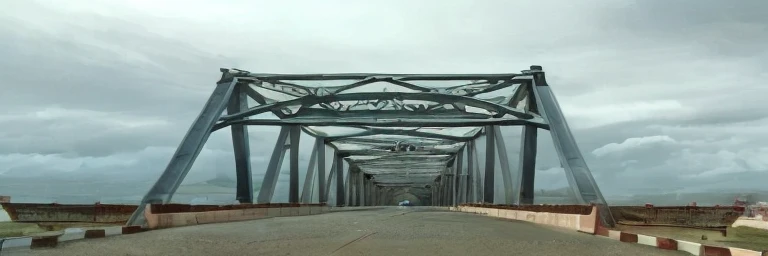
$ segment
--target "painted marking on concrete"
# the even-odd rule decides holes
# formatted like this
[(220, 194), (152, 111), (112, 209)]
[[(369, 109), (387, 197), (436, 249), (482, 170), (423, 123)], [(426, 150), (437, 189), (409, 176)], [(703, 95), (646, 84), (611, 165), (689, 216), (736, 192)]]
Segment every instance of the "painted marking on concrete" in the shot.
[(656, 237), (649, 236), (645, 235), (638, 234), (637, 237), (637, 243), (640, 244), (651, 246), (657, 246), (657, 241)]

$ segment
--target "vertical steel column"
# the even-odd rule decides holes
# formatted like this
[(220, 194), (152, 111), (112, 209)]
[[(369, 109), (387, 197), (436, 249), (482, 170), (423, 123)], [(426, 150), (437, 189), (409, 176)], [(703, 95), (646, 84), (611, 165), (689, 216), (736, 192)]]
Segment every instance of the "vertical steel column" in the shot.
[[(241, 203), (253, 203), (253, 189), (251, 169), (250, 159), (249, 140), (247, 126), (240, 124), (230, 125), (234, 152), (236, 172), (236, 199)], [(245, 92), (248, 88), (248, 83), (240, 83), (233, 89), (227, 109), (227, 114), (234, 114), (248, 109), (247, 101), (248, 97)]]
[(346, 202), (345, 189), (344, 184), (343, 159), (337, 153), (334, 160), (336, 179), (336, 206), (344, 206)]
[(483, 172), (481, 172), (479, 164), (479, 158), (477, 153), (476, 144), (477, 143), (473, 143), (472, 146), (472, 157), (474, 161), (474, 174), (476, 178), (475, 181), (475, 190), (476, 202), (482, 202), (483, 200), (484, 193)]
[(305, 176), (305, 180), (302, 187), (301, 196), (301, 203), (310, 203), (312, 199), (311, 196), (314, 189), (313, 183), (315, 176), (314, 174), (316, 165), (317, 155), (317, 148), (313, 147), (311, 154), (310, 159)]
[(492, 204), (494, 203), (495, 181), (495, 154), (496, 156), (495, 148), (495, 138), (492, 126), (485, 126), (486, 138), (485, 165), (484, 188), (484, 195), (483, 202)]
[(442, 206), (444, 198), (444, 194), (443, 192), (444, 190), (443, 185), (444, 187), (443, 181), (445, 178), (445, 176), (441, 176), (441, 179), (437, 187), (437, 193), (438, 199), (437, 206)]
[(381, 195), (378, 193), (381, 193), (381, 188), (378, 187), (375, 182), (371, 182), (371, 186), (373, 187), (373, 206), (377, 206), (381, 205), (380, 199), (381, 201)]
[(236, 78), (226, 82), (224, 74), (221, 81), (217, 85), (207, 102), (181, 142), (164, 171), (153, 186), (144, 197), (138, 207), (127, 222), (128, 225), (144, 225), (146, 221), (144, 217), (144, 211), (147, 204), (158, 203), (168, 203), (184, 179), (202, 149), (210, 134), (212, 129), (227, 106), (232, 93), (238, 82)]
[[(328, 176), (326, 184), (325, 197), (327, 199), (329, 199), (330, 192), (332, 183), (335, 183), (335, 179), (337, 171), (336, 164), (337, 166), (337, 157), (334, 156), (332, 159), (331, 170)], [(338, 188), (340, 183), (336, 183)]]
[(458, 152), (456, 157), (456, 161), (454, 170), (454, 174), (456, 181), (456, 188), (454, 191), (454, 197), (453, 206), (458, 206), (462, 201), (466, 193), (463, 191), (465, 191), (463, 179), (464, 178), (463, 171), (463, 165), (464, 147), (461, 147)]
[(377, 204), (377, 189), (378, 189), (374, 181), (375, 180), (370, 180), (370, 188), (371, 206), (376, 206)]
[(534, 203), (534, 194), (535, 190), (534, 186), (535, 180), (535, 169), (537, 150), (537, 128), (532, 126), (526, 125), (522, 127), (522, 134), (519, 159), (519, 179), (518, 192), (520, 200), (519, 204), (527, 204), (529, 205)]
[(449, 189), (448, 186), (450, 182), (450, 178), (446, 173), (443, 177), (443, 179), (441, 181), (441, 202), (440, 206), (445, 206), (449, 200), (448, 195), (449, 197), (448, 193)]
[(348, 177), (350, 188), (350, 195), (349, 193), (350, 201), (350, 206), (357, 206), (358, 200), (358, 190), (357, 175), (356, 171), (355, 173), (351, 167), (348, 171), (349, 173), (349, 177)]
[(318, 185), (318, 203), (326, 203), (328, 198), (327, 199), (326, 176), (326, 156), (325, 152), (326, 148), (324, 139), (318, 138), (315, 143), (315, 150), (317, 153), (317, 163)]
[(349, 181), (353, 178), (352, 170), (352, 166), (350, 166), (347, 170), (347, 175), (346, 175), (344, 183), (346, 188), (346, 192), (345, 205), (348, 206), (353, 206), (353, 187), (352, 189), (353, 183)]
[(346, 206), (354, 206), (354, 197), (355, 199), (354, 192), (354, 184), (353, 179), (354, 181), (354, 175), (352, 171), (352, 167), (351, 167), (346, 170), (347, 174), (345, 178), (346, 192), (347, 199), (346, 202)]
[(455, 177), (452, 172), (454, 170), (450, 170), (448, 182), (446, 186), (446, 206), (450, 206), (453, 205), (454, 200), (453, 195), (454, 197), (454, 192), (455, 186), (454, 188), (455, 181)]
[(530, 72), (533, 76), (534, 90), (535, 96), (540, 113), (550, 126), (550, 132), (557, 152), (569, 182), (574, 193), (581, 204), (594, 203), (600, 205), (601, 219), (604, 225), (611, 227), (616, 224), (605, 201), (583, 157), (573, 136), (561, 110), (555, 96), (546, 82), (545, 75), (540, 66), (531, 66)]
[(432, 187), (433, 199), (433, 206), (438, 206), (439, 204), (439, 192), (438, 194), (439, 182), (437, 181), (435, 181)]
[(372, 180), (368, 179), (367, 186), (367, 194), (366, 201), (368, 206), (372, 206), (375, 204), (374, 191), (374, 185)]
[(513, 182), (505, 142), (501, 133), (499, 126), (493, 126), (493, 129), (497, 151), (501, 168), (505, 194), (504, 197), (506, 204), (512, 204), (513, 202), (518, 205), (519, 199), (519, 193), (515, 194), (513, 189), (519, 186)]
[(360, 169), (358, 169), (358, 172), (356, 177), (357, 179), (357, 188), (356, 186), (357, 191), (356, 198), (356, 202), (357, 206), (364, 206), (364, 194), (363, 196), (364, 190), (364, 175)]
[(290, 161), (289, 194), (289, 203), (299, 203), (299, 151), (299, 142), (301, 131), (299, 126), (290, 126)]
[(475, 174), (475, 170), (474, 165), (475, 167), (474, 152), (474, 145), (475, 141), (473, 140), (467, 142), (467, 151), (467, 185), (466, 183), (467, 191), (466, 190), (467, 195), (466, 202), (477, 203), (477, 197), (476, 190), (477, 192), (476, 184), (475, 180), (479, 178)]
[(451, 201), (451, 197), (450, 199), (451, 193), (451, 184), (452, 178), (450, 174), (451, 173), (446, 173), (445, 176), (446, 179), (443, 182), (443, 202), (442, 206), (447, 206)]
[(436, 206), (442, 206), (443, 196), (442, 190), (443, 192), (443, 187), (442, 181), (444, 178), (445, 177), (441, 176), (441, 179), (437, 186), (436, 190), (437, 198), (437, 202)]
[(375, 187), (373, 182), (374, 181), (369, 179), (368, 182), (367, 188), (368, 188), (367, 192), (368, 196), (366, 202), (368, 202), (367, 206), (371, 206), (375, 205), (375, 195), (374, 191)]
[(282, 127), (274, 148), (263, 179), (261, 188), (257, 198), (257, 202), (262, 204), (271, 202), (280, 172), (286, 149), (286, 145), (290, 131), (288, 127)]

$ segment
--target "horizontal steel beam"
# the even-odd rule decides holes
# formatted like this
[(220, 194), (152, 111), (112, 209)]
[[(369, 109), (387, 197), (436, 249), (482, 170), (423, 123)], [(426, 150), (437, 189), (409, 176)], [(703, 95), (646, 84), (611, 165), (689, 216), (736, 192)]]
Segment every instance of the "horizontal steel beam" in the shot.
[(253, 119), (229, 121), (217, 123), (213, 130), (221, 129), (233, 124), (255, 125), (268, 126), (290, 126), (294, 125), (315, 126), (363, 126), (386, 127), (474, 127), (492, 125), (511, 126), (528, 125), (539, 128), (549, 130), (549, 126), (539, 119), (533, 120), (524, 120), (513, 118), (466, 119), (450, 119), (446, 120), (440, 119), (387, 119), (365, 118), (335, 119), (326, 118), (318, 119), (314, 118), (310, 119), (301, 118), (302, 119), (296, 119), (268, 120), (259, 120)]
[(372, 77), (394, 77), (404, 81), (423, 80), (435, 80), (439, 81), (462, 80), (503, 79), (510, 79), (514, 77), (524, 75), (515, 73), (487, 74), (397, 74), (375, 73), (344, 73), (322, 74), (283, 74), (261, 73), (252, 73), (244, 70), (220, 68), (220, 72), (227, 73), (225, 76), (238, 77), (250, 77), (262, 79), (293, 80), (305, 80), (309, 81), (326, 80), (357, 80)]
[(368, 127), (366, 131), (361, 132), (353, 134), (338, 136), (329, 136), (325, 137), (327, 142), (333, 141), (341, 139), (357, 137), (376, 135), (399, 135), (416, 137), (438, 139), (449, 140), (458, 142), (469, 141), (479, 137), (479, 132), (472, 136), (467, 137), (446, 135), (412, 130), (383, 129), (372, 127)]
[[(394, 110), (390, 109), (386, 110), (341, 110), (321, 108), (317, 108), (301, 107), (296, 113), (290, 114), (284, 114), (285, 118), (317, 118), (330, 117), (343, 118), (366, 117), (370, 117), (374, 116), (378, 118), (400, 118), (406, 116), (410, 116), (417, 115), (423, 118), (476, 119), (484, 119), (490, 116), (486, 114), (466, 112), (458, 109), (427, 109), (423, 111), (411, 110), (404, 109)], [(273, 110), (273, 112), (278, 112), (280, 111)]]
[[(388, 92), (363, 92), (359, 93), (350, 93), (334, 95), (326, 95), (322, 96), (314, 95), (308, 95), (295, 99), (257, 106), (239, 113), (230, 114), (220, 117), (223, 121), (239, 119), (292, 106), (310, 107), (317, 104), (344, 101), (354, 101), (407, 100), (426, 101), (435, 102), (439, 104), (453, 104), (460, 103), (470, 107), (474, 107), (486, 110), (490, 112), (496, 112), (493, 117), (500, 118), (507, 114), (514, 116), (521, 119), (531, 119), (535, 118), (533, 115), (506, 105), (502, 105), (466, 96), (426, 92), (418, 93)], [(429, 111), (412, 110), (407, 112), (412, 115), (419, 114), (436, 115)], [(356, 110), (342, 110), (354, 112)], [(371, 116), (369, 112), (364, 116)], [(466, 114), (471, 112), (462, 111)]]
[[(394, 152), (390, 151), (367, 149), (362, 150), (340, 150), (336, 151), (341, 155), (344, 155), (345, 157), (352, 156), (395, 156), (403, 154), (403, 152)], [(454, 150), (436, 150), (414, 151), (410, 151), (406, 153), (409, 155), (423, 155), (421, 156), (438, 155), (455, 153), (459, 150)], [(332, 143), (327, 145), (333, 145)]]

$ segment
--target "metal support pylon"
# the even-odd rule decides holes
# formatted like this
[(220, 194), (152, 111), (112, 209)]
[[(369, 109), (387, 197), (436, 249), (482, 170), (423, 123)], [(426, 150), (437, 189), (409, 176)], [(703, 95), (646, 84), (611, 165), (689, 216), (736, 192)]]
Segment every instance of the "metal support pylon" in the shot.
[(279, 134), (270, 158), (257, 199), (257, 202), (261, 204), (271, 203), (277, 183), (285, 153), (288, 147), (286, 147), (289, 142), (289, 133), (291, 132), (289, 127), (282, 127)]
[(456, 206), (461, 203), (462, 199), (465, 194), (463, 188), (464, 183), (462, 181), (463, 177), (463, 167), (464, 147), (459, 149), (459, 150), (456, 156), (456, 160), (454, 167), (454, 180), (455, 188), (453, 191), (454, 195), (453, 200), (453, 206)]
[(518, 197), (514, 193), (514, 188), (519, 186), (513, 183), (512, 174), (510, 168), (510, 164), (508, 158), (505, 141), (502, 135), (501, 130), (498, 126), (493, 126), (493, 130), (497, 152), (498, 157), (502, 172), (501, 171), (504, 190), (504, 200), (506, 204), (512, 204), (518, 201)]
[(530, 126), (524, 126), (523, 125), (518, 167), (518, 175), (516, 179), (518, 185), (515, 193), (519, 201), (515, 202), (515, 204), (534, 204), (535, 182), (535, 172), (537, 149), (537, 128)]
[(485, 129), (486, 136), (486, 140), (484, 180), (484, 185), (483, 202), (491, 204), (495, 203), (495, 199), (494, 195), (495, 191), (495, 155), (496, 157), (495, 136), (492, 126), (486, 126)]
[[(307, 168), (307, 171), (305, 175), (305, 180), (302, 187), (301, 196), (301, 203), (309, 203), (313, 200), (311, 196), (314, 189), (315, 172), (317, 157), (317, 147), (314, 147), (311, 153), (309, 164)], [(318, 179), (323, 180), (323, 176)]]
[[(235, 158), (236, 184), (236, 199), (241, 203), (253, 203), (253, 186), (251, 170), (250, 152), (248, 131), (246, 125), (231, 125), (231, 134)], [(248, 109), (246, 89), (248, 89), (248, 84), (244, 83), (238, 83), (232, 92), (227, 109), (227, 113), (238, 113)]]
[(545, 79), (544, 73), (540, 66), (531, 66), (531, 73), (533, 77), (534, 96), (542, 116), (550, 126), (550, 132), (562, 166), (565, 170), (567, 179), (579, 203), (584, 204), (592, 203), (601, 205), (601, 220), (605, 226), (613, 226), (615, 222), (611, 214), (606, 202), (599, 189), (583, 157), (573, 136), (556, 99)]
[(181, 184), (191, 168), (194, 161), (201, 151), (219, 117), (228, 105), (228, 102), (238, 81), (239, 80), (235, 79), (230, 81), (219, 82), (201, 112), (193, 123), (174, 154), (166, 168), (152, 187), (143, 198), (138, 207), (126, 223), (129, 225), (144, 225), (146, 221), (144, 217), (144, 212), (147, 204), (162, 204), (169, 203), (173, 195)]

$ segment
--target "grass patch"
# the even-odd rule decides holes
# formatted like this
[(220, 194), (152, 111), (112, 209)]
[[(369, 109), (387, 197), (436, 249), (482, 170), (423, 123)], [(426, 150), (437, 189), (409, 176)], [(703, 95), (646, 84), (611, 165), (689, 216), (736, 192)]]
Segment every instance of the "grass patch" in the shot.
[[(724, 236), (718, 231), (687, 228), (665, 227), (639, 226), (617, 225), (616, 229), (632, 233), (669, 238), (715, 246), (734, 247), (759, 251), (768, 250), (768, 230), (759, 229), (747, 227), (727, 227), (727, 236)], [(708, 240), (702, 240), (702, 235), (706, 236)]]
[(121, 225), (123, 223), (97, 223), (75, 222), (52, 222), (32, 223), (10, 222), (0, 222), (0, 238), (9, 237), (29, 236), (52, 231), (60, 231), (69, 228), (90, 228)]
[(0, 222), (0, 238), (7, 237), (12, 237), (25, 236), (38, 233), (47, 232), (48, 230), (42, 228), (36, 224), (32, 223), (27, 223), (5, 222)]
[(727, 231), (727, 236), (725, 237), (716, 239), (715, 241), (722, 242), (730, 246), (735, 247), (760, 251), (764, 250), (768, 250), (768, 230), (766, 230), (748, 227), (729, 227)]

